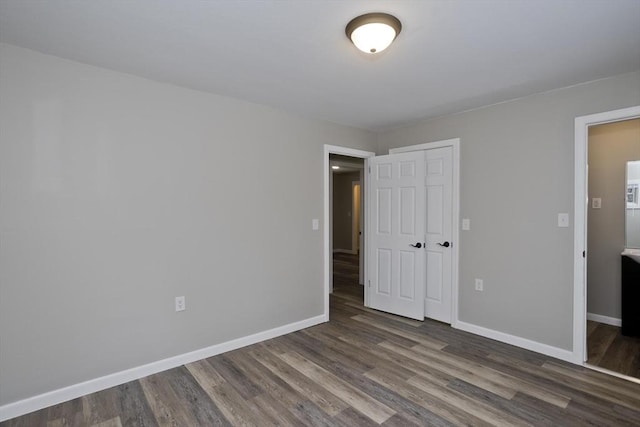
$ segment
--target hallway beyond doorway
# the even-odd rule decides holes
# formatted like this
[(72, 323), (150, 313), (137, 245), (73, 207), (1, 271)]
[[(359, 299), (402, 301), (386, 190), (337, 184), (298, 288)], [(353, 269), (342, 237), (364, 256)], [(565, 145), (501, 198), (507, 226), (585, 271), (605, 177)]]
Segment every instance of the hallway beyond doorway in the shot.
[(333, 253), (333, 277), (334, 293), (363, 305), (364, 299), (364, 287), (358, 283), (359, 275), (359, 254)]

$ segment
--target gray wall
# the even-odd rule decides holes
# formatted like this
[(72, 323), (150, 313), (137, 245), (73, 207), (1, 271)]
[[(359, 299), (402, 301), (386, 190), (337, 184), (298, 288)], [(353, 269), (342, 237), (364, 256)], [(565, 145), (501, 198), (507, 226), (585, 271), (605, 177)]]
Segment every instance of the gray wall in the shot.
[[(557, 228), (557, 213), (568, 212), (573, 218), (574, 176), (574, 118), (579, 116), (631, 106), (640, 105), (640, 72), (623, 75), (524, 98), (462, 113), (420, 122), (379, 135), (379, 154), (387, 153), (389, 148), (459, 137), (461, 141), (461, 218), (471, 218), (471, 231), (460, 231), (460, 320), (567, 350), (572, 348), (573, 265), (573, 223), (567, 228)], [(474, 291), (474, 278), (484, 278), (484, 292)]]
[(351, 172), (349, 173), (333, 173), (333, 249), (340, 249), (352, 251), (353, 247), (352, 239), (353, 219), (353, 212), (352, 181), (360, 181), (360, 172)]
[[(0, 405), (105, 375), (319, 315), (323, 313), (323, 231), (312, 231), (311, 218), (323, 219), (323, 143), (375, 151), (373, 135), (364, 131), (296, 117), (267, 107), (162, 84), (0, 44)], [(187, 311), (174, 313), (174, 296), (186, 295)]]
[[(589, 129), (589, 143), (588, 152), (589, 176), (588, 186), (589, 190), (587, 280), (587, 312), (605, 316), (621, 319), (621, 253), (625, 246), (625, 213), (626, 167), (627, 161), (640, 160), (640, 119), (626, 121), (596, 126)], [(592, 198), (602, 198), (602, 205), (600, 209), (593, 209)]]

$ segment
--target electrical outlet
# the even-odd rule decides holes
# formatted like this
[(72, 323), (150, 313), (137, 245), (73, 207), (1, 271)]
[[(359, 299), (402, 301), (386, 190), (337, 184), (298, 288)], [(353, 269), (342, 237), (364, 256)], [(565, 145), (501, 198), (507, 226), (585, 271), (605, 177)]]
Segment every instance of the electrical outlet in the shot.
[(481, 279), (477, 279), (476, 277), (475, 282), (475, 290), (478, 291), (483, 291), (483, 280)]
[(558, 227), (569, 227), (569, 214), (567, 213), (559, 213), (558, 216)]
[(462, 219), (462, 230), (468, 231), (469, 229), (470, 231), (470, 219)]
[(175, 297), (175, 310), (176, 312), (180, 311), (184, 311), (186, 308), (186, 301), (184, 296), (177, 296), (179, 297)]
[(592, 201), (592, 208), (595, 209), (600, 209), (602, 206), (602, 199), (600, 198), (593, 198)]

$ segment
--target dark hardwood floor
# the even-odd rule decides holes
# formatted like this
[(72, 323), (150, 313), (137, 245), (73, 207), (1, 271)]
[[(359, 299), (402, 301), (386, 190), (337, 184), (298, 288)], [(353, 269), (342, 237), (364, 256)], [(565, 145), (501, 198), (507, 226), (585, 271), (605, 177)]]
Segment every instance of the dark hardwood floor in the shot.
[(640, 426), (640, 385), (626, 381), (538, 354), (453, 329), (439, 322), (410, 320), (368, 309), (362, 306), (361, 286), (336, 278), (331, 303), (330, 322), (210, 358), (86, 396), (2, 423), (2, 427), (15, 426), (196, 426), (225, 425), (412, 426), (487, 425)]
[(640, 337), (621, 336), (620, 327), (618, 327), (591, 321), (587, 321), (588, 363), (597, 366), (626, 375), (640, 379)]
[(358, 255), (339, 253), (333, 253), (333, 283), (334, 291), (343, 295), (347, 294), (353, 296), (362, 305), (364, 298), (364, 287), (358, 284), (359, 274), (359, 259)]

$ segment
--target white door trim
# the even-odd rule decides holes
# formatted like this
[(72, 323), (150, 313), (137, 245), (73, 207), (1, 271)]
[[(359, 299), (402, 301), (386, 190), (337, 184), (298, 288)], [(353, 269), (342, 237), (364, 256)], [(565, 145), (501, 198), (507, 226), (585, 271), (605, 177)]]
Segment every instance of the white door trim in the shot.
[(587, 359), (586, 343), (586, 260), (582, 252), (587, 250), (587, 188), (588, 178), (587, 174), (588, 156), (588, 127), (595, 125), (626, 120), (640, 117), (640, 106), (626, 108), (583, 116), (575, 117), (575, 130), (574, 193), (574, 286), (573, 309), (573, 362), (582, 365)]
[[(366, 159), (376, 155), (373, 152), (326, 144), (324, 146), (323, 174), (324, 200), (323, 231), (324, 253), (324, 314), (323, 312), (324, 322), (329, 321), (329, 295), (331, 291), (332, 262), (330, 227), (330, 173), (329, 154), (336, 154)], [(367, 188), (368, 175), (364, 173), (364, 186)], [(366, 210), (367, 199), (365, 198), (362, 208)], [(365, 258), (365, 267), (364, 271), (366, 284), (366, 260)], [(367, 222), (365, 221), (364, 228), (366, 233), (367, 226)], [(367, 166), (365, 159), (365, 167)]]
[(451, 296), (452, 302), (452, 309), (451, 326), (457, 329), (459, 320), (458, 315), (458, 292), (459, 262), (459, 249), (460, 245), (459, 234), (459, 226), (460, 222), (459, 218), (460, 196), (460, 138), (456, 138), (445, 140), (432, 142), (390, 149), (388, 154), (394, 154), (411, 151), (418, 151), (446, 147), (452, 147), (453, 153), (453, 168), (452, 199), (453, 203), (452, 220), (453, 225), (452, 230), (452, 292)]

